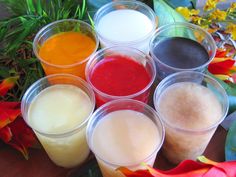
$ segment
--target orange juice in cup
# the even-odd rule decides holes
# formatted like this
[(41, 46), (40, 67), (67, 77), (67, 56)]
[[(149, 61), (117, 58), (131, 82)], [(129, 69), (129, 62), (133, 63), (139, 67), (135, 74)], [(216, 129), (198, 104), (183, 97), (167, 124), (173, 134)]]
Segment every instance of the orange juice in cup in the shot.
[(85, 78), (85, 67), (89, 57), (92, 54), (97, 50), (98, 46), (98, 42), (97, 37), (94, 31), (90, 25), (86, 23), (79, 20), (69, 19), (54, 22), (46, 26), (39, 31), (34, 40), (33, 45), (34, 52), (38, 59), (40, 60), (46, 75), (54, 74), (59, 73), (66, 73), (75, 75), (80, 77)]

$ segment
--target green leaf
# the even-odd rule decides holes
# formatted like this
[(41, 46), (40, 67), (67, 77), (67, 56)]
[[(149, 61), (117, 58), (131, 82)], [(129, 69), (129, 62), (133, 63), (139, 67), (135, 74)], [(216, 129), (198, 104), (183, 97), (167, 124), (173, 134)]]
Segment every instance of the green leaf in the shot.
[(229, 116), (233, 116), (234, 120), (231, 125), (227, 134), (225, 148), (225, 155), (226, 161), (235, 160), (236, 160), (236, 112)]
[(175, 9), (176, 8), (180, 6), (185, 7), (192, 8), (196, 7), (196, 0), (165, 0), (165, 2), (173, 8)]
[(81, 16), (80, 14), (79, 19), (82, 19), (85, 13), (86, 9), (86, 2), (87, 1), (83, 0), (81, 12)]
[(9, 68), (8, 67), (0, 66), (0, 78), (6, 78), (10, 76), (9, 72)]
[(228, 114), (232, 113), (232, 112), (236, 111), (236, 84), (234, 83), (226, 83), (223, 81), (217, 78), (213, 75), (211, 73), (207, 72), (208, 76), (209, 75), (218, 81), (225, 90), (227, 93), (229, 101), (229, 109)]
[(186, 20), (177, 12), (171, 7), (163, 0), (154, 0), (154, 8), (155, 12), (158, 17), (158, 25), (159, 27), (170, 23), (179, 22), (186, 22)]
[(19, 65), (19, 67), (26, 68), (26, 67), (30, 67), (30, 65), (36, 63), (37, 61), (37, 59), (36, 58), (32, 58), (30, 59), (18, 59), (17, 61)]
[(26, 0), (28, 10), (28, 14), (35, 14), (36, 11), (33, 0)]
[(41, 2), (41, 0), (37, 0), (36, 4), (37, 12), (38, 15), (43, 15), (43, 10)]
[(93, 29), (95, 29), (95, 25), (94, 22), (89, 13), (87, 13), (90, 23)]

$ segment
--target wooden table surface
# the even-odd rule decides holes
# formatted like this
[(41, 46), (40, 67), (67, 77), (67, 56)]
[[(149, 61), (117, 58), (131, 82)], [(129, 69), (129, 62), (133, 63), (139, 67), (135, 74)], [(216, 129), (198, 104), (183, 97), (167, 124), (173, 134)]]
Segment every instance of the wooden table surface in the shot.
[[(80, 167), (72, 169), (65, 169), (57, 166), (52, 163), (46, 154), (43, 149), (30, 149), (30, 160), (25, 160), (21, 154), (17, 151), (8, 146), (1, 144), (0, 147), (0, 177), (76, 177), (79, 173)], [(226, 132), (222, 127), (219, 127), (214, 135), (205, 152), (204, 155), (212, 160), (220, 162), (224, 160), (224, 146), (225, 142)], [(165, 170), (175, 166), (171, 164), (164, 158), (160, 152), (157, 157), (155, 167)], [(90, 160), (94, 160), (93, 158)]]

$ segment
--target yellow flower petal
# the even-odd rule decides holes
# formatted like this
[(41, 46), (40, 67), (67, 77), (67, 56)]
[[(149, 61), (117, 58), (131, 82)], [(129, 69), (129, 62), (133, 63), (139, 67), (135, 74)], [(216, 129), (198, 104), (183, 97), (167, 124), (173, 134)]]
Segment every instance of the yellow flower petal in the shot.
[(217, 75), (213, 75), (216, 77), (221, 80), (227, 80), (231, 77), (230, 76), (226, 75), (215, 74)]
[(218, 9), (214, 10), (214, 11), (210, 13), (210, 18), (214, 20), (218, 20), (223, 21), (226, 19), (227, 15), (228, 14), (224, 11), (219, 10), (221, 9)]
[(236, 2), (232, 2), (234, 3), (231, 3), (231, 5), (229, 9), (229, 13), (230, 11), (231, 13), (235, 11), (236, 9)]
[(222, 2), (226, 0), (207, 0), (207, 2), (205, 4), (204, 9), (203, 7), (204, 11), (209, 11), (215, 9), (218, 2)]
[(216, 8), (216, 4), (219, 2), (216, 0), (207, 0), (207, 2), (205, 4), (204, 9), (203, 7), (204, 11), (209, 11)]
[(186, 7), (179, 7), (175, 9), (177, 10), (176, 11), (182, 15), (185, 19), (189, 21), (190, 19), (190, 10)]
[(230, 23), (229, 23), (226, 28), (226, 33), (230, 33), (232, 36), (233, 40), (236, 40), (236, 24)]
[(194, 9), (191, 9), (190, 11), (190, 15), (198, 15), (200, 12), (199, 8), (198, 10)]
[(233, 60), (230, 58), (226, 58), (228, 57), (223, 58), (215, 57), (212, 61), (211, 63), (215, 63), (222, 62), (228, 60)]

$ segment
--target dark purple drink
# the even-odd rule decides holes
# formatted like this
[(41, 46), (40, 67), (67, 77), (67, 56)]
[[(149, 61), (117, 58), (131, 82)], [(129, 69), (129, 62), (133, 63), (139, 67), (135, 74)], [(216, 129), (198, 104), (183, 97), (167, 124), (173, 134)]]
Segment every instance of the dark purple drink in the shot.
[(154, 48), (153, 53), (155, 57), (163, 63), (171, 67), (182, 69), (189, 69), (198, 67), (204, 64), (209, 61), (209, 55), (207, 51), (201, 44), (196, 41), (187, 38), (179, 37), (171, 37), (163, 40), (158, 43)]

